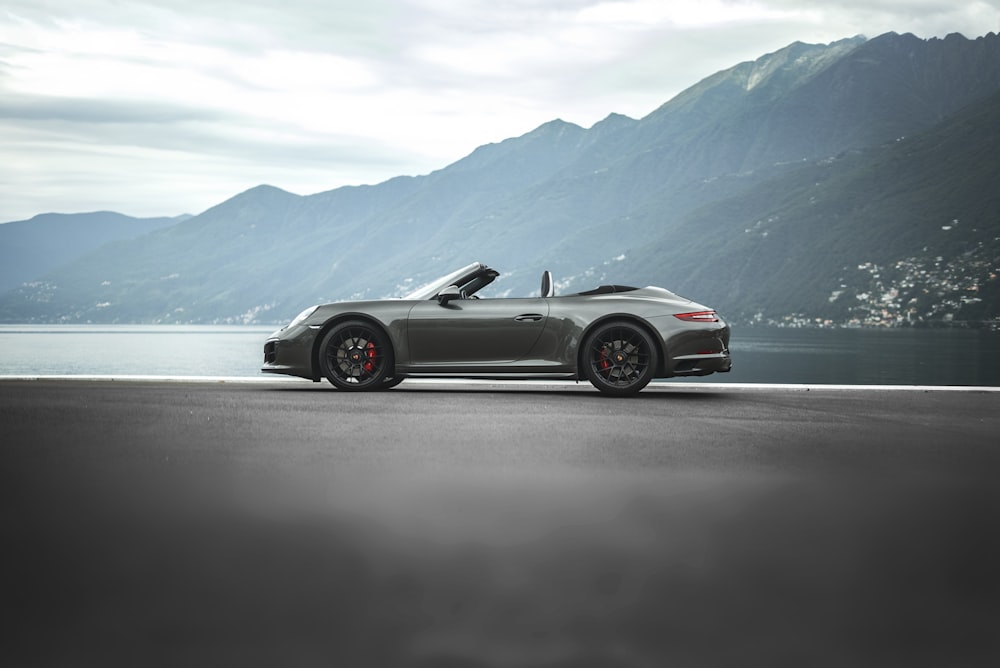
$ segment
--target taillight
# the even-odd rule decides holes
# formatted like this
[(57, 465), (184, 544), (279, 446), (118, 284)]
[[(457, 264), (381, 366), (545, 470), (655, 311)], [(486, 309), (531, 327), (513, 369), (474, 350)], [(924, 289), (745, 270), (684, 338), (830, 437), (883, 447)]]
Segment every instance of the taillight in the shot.
[(698, 312), (693, 312), (677, 314), (673, 314), (675, 318), (690, 322), (719, 322), (719, 319), (715, 311), (700, 311)]

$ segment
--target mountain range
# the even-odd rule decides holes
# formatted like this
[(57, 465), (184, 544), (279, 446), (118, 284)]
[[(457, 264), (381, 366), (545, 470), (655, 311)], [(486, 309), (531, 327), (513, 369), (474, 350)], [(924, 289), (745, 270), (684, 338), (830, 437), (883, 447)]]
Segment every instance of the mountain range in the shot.
[[(824, 45), (796, 44), (712, 75), (639, 120), (613, 113), (589, 129), (555, 119), (522, 136), (479, 147), (467, 157), (430, 174), (300, 196), (262, 184), (197, 215), (154, 224), (137, 236), (119, 235), (48, 266), (20, 270), (19, 283), (0, 296), (0, 322), (278, 323), (314, 302), (396, 296), (469, 261), (484, 261), (503, 274), (490, 289), (493, 296), (536, 295), (541, 271), (553, 270), (558, 295), (605, 284), (659, 285), (717, 308), (732, 322), (880, 326), (1000, 321), (1000, 36), (929, 38), (889, 33), (869, 40), (860, 36)], [(80, 228), (102, 227), (80, 219)]]
[(148, 232), (181, 222), (191, 216), (151, 218), (135, 218), (112, 212), (96, 212), (81, 214), (40, 214), (28, 220), (12, 222), (0, 226), (0, 294), (44, 275), (110, 242), (136, 238)]

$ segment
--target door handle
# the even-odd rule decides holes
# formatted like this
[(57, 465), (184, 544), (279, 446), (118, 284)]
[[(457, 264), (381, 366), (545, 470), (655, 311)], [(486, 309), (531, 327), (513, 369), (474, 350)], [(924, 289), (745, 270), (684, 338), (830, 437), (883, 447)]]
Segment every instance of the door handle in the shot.
[(540, 320), (544, 317), (542, 314), (532, 313), (515, 316), (514, 320), (520, 322), (535, 322)]

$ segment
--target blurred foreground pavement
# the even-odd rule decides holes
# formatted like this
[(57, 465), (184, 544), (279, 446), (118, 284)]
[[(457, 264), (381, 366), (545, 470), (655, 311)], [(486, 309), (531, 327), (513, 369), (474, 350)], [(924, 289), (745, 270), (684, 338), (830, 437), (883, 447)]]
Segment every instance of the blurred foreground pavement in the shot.
[(605, 399), (583, 388), (527, 391), (485, 386), (471, 391), (416, 386), (372, 395), (348, 395), (310, 384), (252, 385), (0, 382), (0, 510), (3, 634), (0, 663), (12, 666), (380, 666), (557, 667), (790, 665), (831, 666), (994, 666), (1000, 658), (1000, 495), (999, 394), (671, 388), (624, 401)]

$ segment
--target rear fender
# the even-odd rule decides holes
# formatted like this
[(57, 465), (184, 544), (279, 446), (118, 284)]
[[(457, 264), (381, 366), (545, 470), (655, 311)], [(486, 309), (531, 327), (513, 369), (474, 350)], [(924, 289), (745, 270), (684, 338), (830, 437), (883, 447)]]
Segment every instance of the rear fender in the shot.
[(580, 339), (580, 347), (577, 353), (577, 380), (581, 380), (586, 378), (583, 372), (584, 363), (584, 342), (593, 330), (611, 321), (626, 321), (645, 331), (651, 338), (657, 348), (658, 362), (654, 377), (664, 377), (666, 373), (666, 353), (661, 336), (655, 327), (647, 321), (632, 314), (611, 314), (603, 317), (589, 325), (584, 331)]

